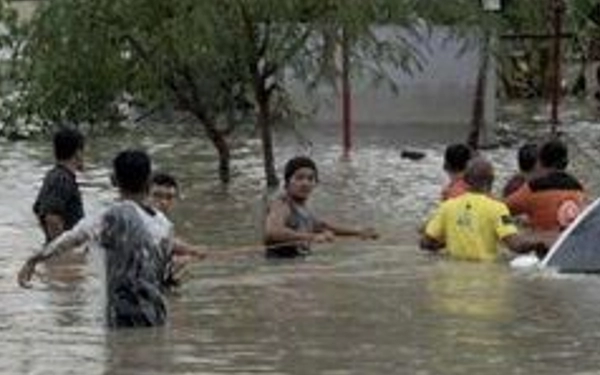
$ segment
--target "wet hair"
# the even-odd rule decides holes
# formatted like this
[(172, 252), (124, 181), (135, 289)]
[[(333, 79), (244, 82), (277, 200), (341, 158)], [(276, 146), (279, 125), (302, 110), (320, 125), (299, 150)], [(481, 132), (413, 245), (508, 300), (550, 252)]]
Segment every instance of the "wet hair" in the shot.
[(470, 147), (464, 144), (454, 144), (447, 147), (445, 151), (444, 158), (444, 169), (448, 172), (452, 173), (456, 173), (461, 172), (465, 170), (469, 161), (472, 157), (473, 153)]
[(146, 152), (138, 150), (126, 150), (119, 153), (115, 158), (113, 162), (113, 166), (115, 183), (118, 188), (129, 193), (141, 193), (147, 190), (151, 172), (151, 162), (149, 157)]
[(84, 136), (78, 130), (70, 128), (63, 128), (54, 134), (53, 141), (54, 153), (56, 160), (63, 161), (71, 159), (79, 150), (83, 150), (84, 146)]
[(175, 188), (175, 190), (178, 190), (178, 185), (177, 181), (172, 175), (165, 173), (155, 173), (152, 177), (152, 184), (162, 186)]
[(491, 190), (494, 179), (494, 172), (493, 165), (487, 160), (482, 157), (476, 157), (470, 160), (466, 168), (465, 173), (464, 180), (473, 190), (483, 192)]
[(286, 164), (284, 170), (284, 181), (286, 185), (287, 185), (292, 177), (296, 171), (302, 168), (309, 168), (313, 170), (315, 174), (315, 180), (318, 181), (318, 171), (315, 162), (311, 159), (307, 157), (303, 156), (298, 156), (289, 160)]
[(566, 169), (568, 165), (568, 150), (566, 145), (562, 141), (555, 139), (544, 143), (539, 151), (538, 159), (542, 167), (555, 169), (562, 170)]
[(518, 153), (518, 160), (519, 170), (526, 173), (530, 172), (534, 169), (538, 156), (538, 149), (537, 144), (533, 143), (527, 143), (520, 147)]

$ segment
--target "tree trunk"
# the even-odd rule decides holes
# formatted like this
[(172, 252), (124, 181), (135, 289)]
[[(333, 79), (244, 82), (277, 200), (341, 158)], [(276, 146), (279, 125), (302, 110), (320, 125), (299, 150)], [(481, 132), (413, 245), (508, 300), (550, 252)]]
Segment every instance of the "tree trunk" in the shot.
[[(177, 84), (176, 78), (170, 77), (166, 79), (167, 84), (176, 96), (181, 107), (186, 109), (196, 117), (204, 127), (206, 134), (217, 151), (218, 157), (218, 169), (220, 181), (224, 184), (228, 184), (231, 180), (230, 165), (231, 154), (229, 145), (226, 138), (227, 132), (218, 129), (215, 118), (210, 113), (202, 104), (199, 98), (197, 88), (191, 74), (186, 70), (184, 70), (182, 75), (187, 83), (188, 87), (184, 90)], [(185, 95), (186, 91), (190, 95)]]
[(473, 104), (471, 124), (469, 134), (467, 140), (468, 145), (475, 150), (479, 148), (479, 143), (482, 130), (485, 125), (485, 95), (487, 84), (487, 73), (489, 62), (489, 35), (486, 35), (481, 49), (481, 54), (479, 67), (476, 84), (475, 93)]
[(351, 86), (350, 81), (350, 55), (347, 31), (348, 30), (342, 29), (341, 54), (342, 61), (341, 72), (342, 94), (342, 119), (343, 127), (343, 160), (349, 160), (352, 146), (352, 125), (351, 121), (352, 109)]
[(219, 133), (218, 132), (215, 138), (209, 137), (213, 143), (218, 152), (219, 164), (219, 177), (220, 181), (224, 184), (228, 184), (231, 179), (231, 173), (230, 166), (231, 154), (229, 146), (225, 140), (224, 136)]
[(194, 114), (200, 121), (203, 125), (208, 137), (217, 151), (218, 155), (218, 169), (220, 181), (224, 184), (228, 184), (231, 180), (230, 165), (231, 153), (229, 145), (227, 142), (225, 134), (218, 129), (214, 120), (215, 119), (208, 118), (196, 110), (193, 110)]
[(271, 70), (272, 68), (266, 55), (267, 48), (270, 43), (270, 22), (266, 22), (266, 26), (263, 33), (259, 32), (258, 24), (253, 21), (249, 16), (243, 2), (237, 2), (241, 8), (244, 25), (244, 29), (247, 45), (251, 46), (252, 52), (251, 58), (248, 64), (248, 69), (252, 77), (253, 91), (256, 103), (258, 107), (257, 122), (257, 129), (260, 134), (263, 153), (263, 159), (266, 181), (269, 188), (278, 186), (278, 180), (275, 168), (273, 145), (270, 106), (270, 101), (273, 89), (267, 86), (267, 80), (276, 73), (277, 69)]
[(273, 141), (271, 121), (270, 110), (269, 95), (263, 87), (257, 87), (257, 92), (258, 114), (257, 123), (262, 143), (264, 168), (267, 185), (269, 187), (278, 187), (279, 181), (276, 173), (273, 147)]

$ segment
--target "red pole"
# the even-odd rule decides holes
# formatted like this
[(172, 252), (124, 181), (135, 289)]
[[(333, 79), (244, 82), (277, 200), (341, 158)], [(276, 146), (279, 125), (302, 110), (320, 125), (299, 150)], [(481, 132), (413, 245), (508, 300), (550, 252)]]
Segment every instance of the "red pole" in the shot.
[(350, 66), (347, 35), (345, 29), (342, 29), (342, 42), (341, 46), (342, 62), (341, 72), (342, 96), (342, 104), (343, 148), (343, 159), (349, 159), (352, 145), (351, 110), (352, 110), (350, 76)]
[(565, 5), (562, 0), (553, 0), (553, 9), (554, 13), (553, 22), (554, 29), (553, 50), (553, 78), (551, 102), (551, 134), (556, 135), (559, 122), (559, 114), (558, 112), (560, 103), (561, 91), (561, 37), (562, 31), (563, 13), (565, 9)]

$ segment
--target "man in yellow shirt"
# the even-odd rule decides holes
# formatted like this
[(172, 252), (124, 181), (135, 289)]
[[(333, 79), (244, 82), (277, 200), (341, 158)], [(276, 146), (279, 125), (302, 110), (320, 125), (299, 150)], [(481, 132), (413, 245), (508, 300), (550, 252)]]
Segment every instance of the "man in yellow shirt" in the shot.
[(498, 242), (504, 243), (510, 250), (520, 253), (534, 251), (543, 251), (546, 247), (543, 242), (532, 238), (527, 238), (519, 233), (511, 218), (509, 210), (505, 204), (490, 197), (491, 190), (494, 178), (494, 172), (491, 163), (481, 158), (476, 158), (469, 163), (464, 178), (470, 189), (466, 193), (458, 197), (442, 203), (427, 224), (421, 239), (421, 248), (433, 251), (440, 251), (444, 249), (447, 254), (458, 259), (482, 261), (492, 261), (497, 259), (499, 254)]

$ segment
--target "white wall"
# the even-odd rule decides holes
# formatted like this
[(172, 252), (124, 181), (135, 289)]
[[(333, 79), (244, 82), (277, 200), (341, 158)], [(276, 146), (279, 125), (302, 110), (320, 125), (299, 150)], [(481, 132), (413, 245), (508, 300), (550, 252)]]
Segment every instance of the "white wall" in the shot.
[[(353, 77), (353, 118), (356, 124), (444, 124), (466, 124), (470, 121), (479, 59), (479, 50), (475, 45), (463, 53), (459, 53), (462, 44), (456, 40), (448, 41), (445, 29), (437, 29), (428, 40), (419, 44), (421, 52), (428, 59), (420, 72), (416, 71), (411, 75), (393, 67), (387, 67), (390, 77), (399, 89), (397, 96), (386, 84), (374, 85), (369, 77)], [(295, 82), (295, 99), (307, 108), (315, 107), (314, 121), (318, 123), (339, 123), (341, 115), (340, 99), (333, 89), (323, 86), (307, 95), (304, 91), (302, 82)], [(488, 83), (486, 119), (489, 124), (495, 121), (495, 76), (488, 74)], [(395, 29), (395, 33), (400, 33), (401, 29)], [(491, 64), (490, 69), (494, 69), (495, 64)], [(389, 27), (384, 33), (390, 33)]]

